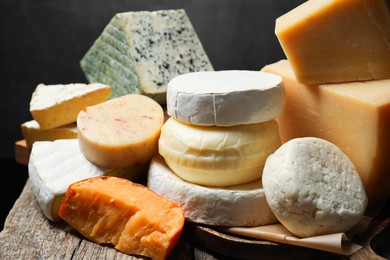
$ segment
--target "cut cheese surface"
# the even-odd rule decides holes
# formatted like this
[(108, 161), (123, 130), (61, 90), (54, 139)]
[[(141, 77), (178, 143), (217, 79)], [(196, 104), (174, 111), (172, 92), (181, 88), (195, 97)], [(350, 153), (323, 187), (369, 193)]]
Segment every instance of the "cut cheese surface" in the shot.
[(390, 195), (390, 99), (390, 80), (382, 80), (362, 82), (321, 85), (306, 85), (298, 83), (287, 60), (283, 60), (266, 66), (262, 70), (280, 74), (284, 79), (286, 91), (286, 104), (281, 116), (277, 119), (282, 143), (297, 137), (306, 137), (310, 136), (322, 138), (331, 142), (337, 146), (351, 159), (360, 175), (369, 199), (368, 204), (372, 205), (386, 200)]
[(146, 164), (157, 151), (160, 131), (164, 121), (164, 113), (162, 107), (155, 101), (149, 97), (142, 95), (134, 94), (130, 94), (117, 98), (111, 99), (98, 105), (87, 107), (80, 112), (77, 119), (78, 137), (81, 150), (85, 157), (93, 163), (102, 167), (123, 168), (136, 166)]
[(97, 83), (93, 84), (88, 84), (77, 83), (73, 84), (61, 84), (51, 85), (39, 84), (33, 92), (30, 103), (30, 111), (34, 119), (39, 123), (41, 130), (46, 130), (76, 122), (77, 116), (80, 110), (86, 106), (94, 105), (102, 102), (108, 98), (111, 92), (111, 88), (110, 86)]
[(99, 37), (80, 61), (81, 68), (89, 82), (101, 82), (113, 86), (111, 97), (117, 97), (132, 93), (148, 95), (161, 104), (166, 104), (166, 90), (168, 81), (178, 75), (194, 71), (214, 70), (192, 24), (184, 9), (171, 10), (141, 11), (119, 13), (114, 16)]
[(309, 237), (344, 232), (348, 231), (360, 221), (365, 212), (367, 204), (367, 197), (359, 175), (355, 167), (348, 157), (335, 145), (321, 138), (303, 137), (290, 140), (284, 144), (268, 157), (264, 169), (262, 179), (267, 202), (273, 212), (280, 222), (291, 232), (299, 237)]
[(30, 155), (28, 169), (29, 177), (31, 181), (33, 189), (40, 207), (47, 218), (53, 221), (59, 221), (58, 210), (63, 197), (69, 185), (77, 181), (94, 176), (108, 175), (121, 176), (132, 179), (140, 178), (141, 170), (136, 168), (130, 169), (123, 169), (101, 168), (91, 163), (84, 157), (80, 151), (77, 139), (62, 139), (53, 141), (38, 141), (34, 143)]
[(30, 149), (35, 141), (53, 141), (59, 139), (73, 139), (77, 138), (77, 130), (76, 123), (71, 123), (67, 125), (57, 127), (52, 129), (42, 130), (38, 122), (34, 120), (30, 120), (21, 124), (22, 135), (26, 141), (27, 145)]
[(278, 75), (258, 71), (236, 70), (227, 70), (223, 71), (208, 71), (188, 73), (175, 77), (168, 83), (167, 94), (167, 110), (168, 114), (176, 119), (186, 123), (198, 125), (234, 126), (244, 124), (253, 124), (272, 120), (279, 116), (284, 104), (284, 91), (282, 78)]
[(276, 22), (275, 32), (298, 81), (307, 84), (315, 84), (383, 79), (390, 79), (390, 19), (389, 2), (385, 0), (309, 0), (278, 18)]
[(155, 193), (146, 187), (122, 178), (110, 177), (95, 177), (72, 184), (66, 193), (59, 212), (60, 216), (86, 238), (100, 244), (112, 244), (118, 250), (128, 254), (145, 256), (155, 260), (165, 259), (176, 245), (183, 229), (185, 220), (183, 212), (179, 206)]
[(166, 121), (161, 130), (161, 134), (159, 140), (159, 153), (165, 160), (171, 169), (182, 178), (193, 183), (210, 186), (228, 186), (241, 184), (253, 181), (261, 178), (262, 171), (266, 158), (280, 146), (280, 140), (277, 123), (273, 120), (262, 123), (228, 127), (206, 126), (199, 126), (183, 123), (171, 117)]
[(270, 224), (278, 222), (276, 218), (270, 209), (266, 201), (263, 188), (260, 180), (241, 185), (233, 186), (222, 188), (208, 187), (190, 183), (177, 176), (169, 167), (161, 156), (157, 155), (152, 160), (148, 171), (147, 186), (154, 191), (164, 197), (179, 204), (184, 212), (186, 220), (200, 224), (220, 226), (256, 226)]

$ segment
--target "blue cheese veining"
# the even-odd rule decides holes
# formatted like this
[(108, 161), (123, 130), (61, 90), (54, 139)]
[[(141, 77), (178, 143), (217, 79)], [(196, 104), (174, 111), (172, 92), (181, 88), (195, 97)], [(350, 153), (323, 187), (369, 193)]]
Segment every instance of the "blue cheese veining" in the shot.
[(184, 9), (162, 10), (152, 12), (144, 11), (119, 13), (114, 16), (99, 37), (85, 55), (80, 63), (86, 77), (91, 82), (103, 82), (113, 87), (111, 98), (131, 93), (144, 94), (150, 96), (161, 104), (165, 104), (167, 83), (174, 77), (188, 72), (213, 70), (212, 65)]

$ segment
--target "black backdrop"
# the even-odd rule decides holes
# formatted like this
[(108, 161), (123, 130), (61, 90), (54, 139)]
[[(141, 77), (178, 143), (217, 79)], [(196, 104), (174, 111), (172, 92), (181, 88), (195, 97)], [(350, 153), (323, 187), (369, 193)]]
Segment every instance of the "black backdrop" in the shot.
[(294, 0), (150, 0), (12, 0), (1, 0), (1, 61), (2, 65), (0, 81), (1, 90), (0, 113), (3, 123), (0, 129), (0, 158), (14, 158), (14, 142), (22, 138), (20, 124), (32, 118), (29, 112), (29, 102), (33, 91), (38, 83), (53, 84), (62, 84), (86, 81), (79, 65), (79, 61), (113, 16), (119, 12), (142, 10), (153, 10), (177, 8), (184, 8), (193, 24), (204, 47), (215, 69), (256, 69), (285, 57), (274, 33), (275, 19), (304, 1)]

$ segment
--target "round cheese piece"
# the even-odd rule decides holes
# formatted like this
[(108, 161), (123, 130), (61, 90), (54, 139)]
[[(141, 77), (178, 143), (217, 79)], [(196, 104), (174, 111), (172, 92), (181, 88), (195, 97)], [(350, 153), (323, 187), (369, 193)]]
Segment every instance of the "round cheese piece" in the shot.
[(255, 226), (271, 224), (278, 222), (276, 218), (270, 209), (266, 201), (264, 191), (260, 180), (245, 184), (223, 188), (208, 187), (194, 184), (187, 182), (176, 175), (167, 165), (162, 157), (157, 155), (152, 160), (149, 169), (147, 181), (147, 185), (150, 189), (164, 197), (179, 204), (185, 214), (186, 220), (194, 223), (217, 226)]
[(159, 152), (173, 171), (186, 181), (202, 185), (213, 186), (226, 186), (237, 185), (253, 181), (261, 178), (263, 168), (266, 158), (278, 148), (281, 144), (278, 130), (278, 126), (275, 120), (254, 124), (234, 126), (230, 127), (202, 126), (193, 125), (181, 122), (171, 117), (165, 123), (162, 128), (159, 143)]
[(277, 218), (292, 233), (300, 237), (306, 237), (347, 231), (355, 225), (360, 220), (364, 213), (367, 205), (367, 197), (359, 175), (349, 158), (335, 145), (323, 139), (311, 137), (293, 139), (285, 143), (274, 153), (268, 157), (263, 173), (262, 179), (267, 202)]
[(198, 125), (232, 126), (244, 124), (253, 124), (272, 120), (279, 116), (283, 108), (285, 98), (283, 81), (281, 77), (275, 74), (258, 71), (236, 70), (227, 70), (223, 71), (205, 71), (183, 74), (174, 78), (168, 83), (167, 92), (167, 113), (172, 117), (183, 122)]
[(130, 94), (117, 98), (111, 99), (98, 105), (87, 107), (80, 112), (77, 119), (78, 135), (79, 143), (81, 151), (87, 159), (98, 166), (112, 168), (123, 168), (140, 165), (147, 163), (157, 151), (160, 131), (164, 121), (164, 115), (162, 107), (155, 101), (147, 96), (136, 94)]

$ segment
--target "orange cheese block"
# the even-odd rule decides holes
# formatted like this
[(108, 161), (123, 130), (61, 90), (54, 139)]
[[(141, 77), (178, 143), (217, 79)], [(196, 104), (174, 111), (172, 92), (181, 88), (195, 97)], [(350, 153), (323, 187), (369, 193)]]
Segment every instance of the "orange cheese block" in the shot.
[(94, 177), (77, 182), (69, 186), (60, 207), (59, 216), (86, 238), (99, 244), (112, 244), (118, 250), (127, 254), (145, 256), (154, 259), (165, 259), (177, 244), (183, 229), (185, 220), (183, 211), (178, 205), (155, 193), (146, 187), (123, 178), (107, 176), (103, 177)]
[(369, 207), (385, 200), (390, 196), (390, 80), (382, 80), (334, 84), (314, 85), (306, 85), (298, 83), (290, 64), (286, 59), (266, 66), (262, 70), (282, 76), (285, 84), (286, 94), (286, 103), (281, 115), (278, 119), (279, 129), (282, 143), (297, 137), (318, 137), (329, 141), (337, 146), (351, 159), (360, 175), (367, 194)]
[(370, 80), (390, 78), (390, 8), (388, 0), (308, 0), (276, 19), (275, 32), (287, 58), (289, 60), (299, 82), (307, 84), (316, 84)]
[(81, 151), (86, 158), (93, 163), (101, 167), (112, 168), (126, 168), (145, 164), (157, 153), (160, 131), (164, 121), (164, 113), (162, 107), (155, 101), (149, 97), (137, 94), (130, 94), (117, 98), (111, 99), (102, 103), (84, 108), (78, 115), (77, 122), (79, 144)]

